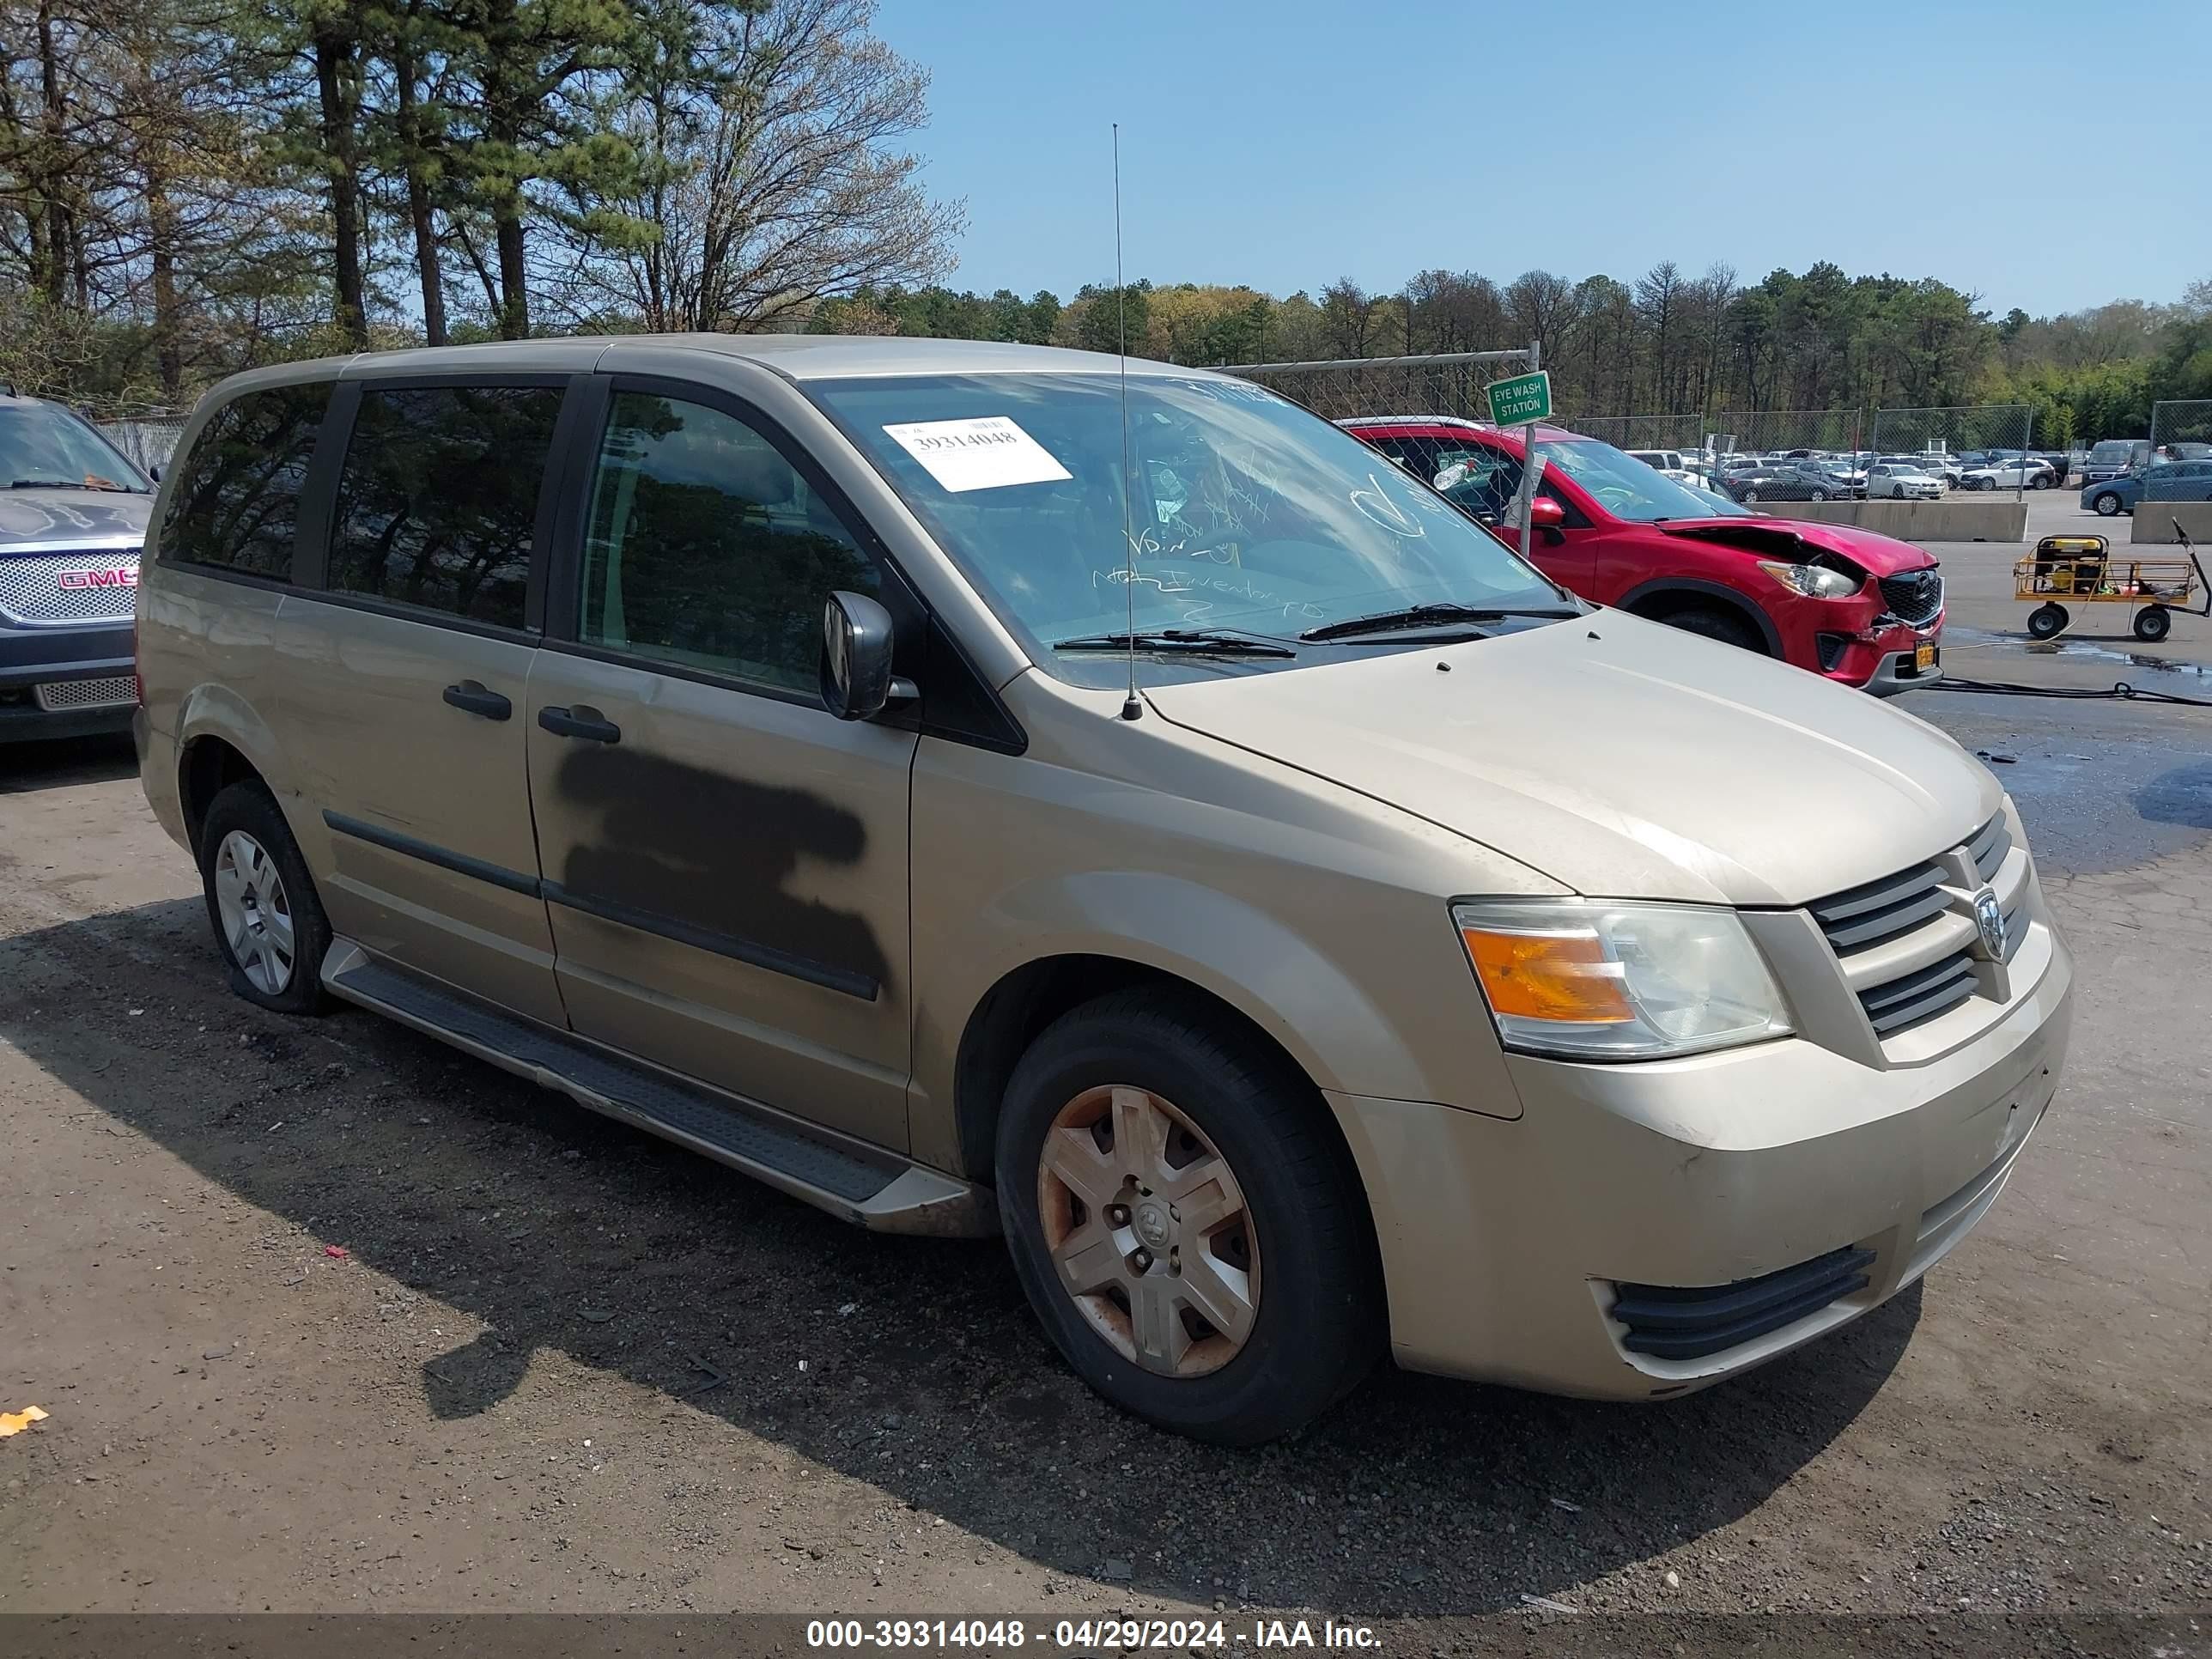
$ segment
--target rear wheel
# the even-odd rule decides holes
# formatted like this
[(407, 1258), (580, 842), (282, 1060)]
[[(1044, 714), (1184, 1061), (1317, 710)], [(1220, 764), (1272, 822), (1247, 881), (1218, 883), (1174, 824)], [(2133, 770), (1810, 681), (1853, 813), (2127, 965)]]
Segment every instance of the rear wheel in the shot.
[(1824, 502), (1828, 499), (1827, 493), (1824, 490), (1817, 488), (1810, 490), (1808, 499), (1814, 502)]
[(998, 1205), (1018, 1275), (1035, 1311), (1070, 1366), (1106, 1399), (1164, 1428), (1218, 1443), (1251, 1444), (1296, 1431), (1356, 1384), (1380, 1355), (1386, 1323), (1371, 1229), (1357, 1177), (1310, 1085), (1243, 1033), (1185, 1011), (1164, 994), (1136, 991), (1103, 998), (1066, 1015), (1037, 1038), (1009, 1083), (997, 1139)]
[(224, 787), (210, 805), (200, 835), (200, 860), (207, 910), (235, 992), (264, 1007), (288, 1013), (315, 1013), (325, 1003), (319, 975), (331, 933), (301, 854), (273, 797), (260, 781), (248, 779)]
[(2101, 492), (2093, 498), (2092, 504), (2093, 509), (2098, 515), (2108, 517), (2116, 516), (2120, 511), (2122, 504), (2119, 497), (2114, 491)]
[(2053, 480), (2049, 473), (2039, 473), (2031, 481), (2031, 486), (2033, 489), (2041, 490), (2052, 487)]
[(2167, 637), (2171, 629), (2171, 614), (2164, 606), (2151, 605), (2138, 612), (2133, 620), (2133, 633), (2138, 640), (2148, 642), (2157, 642)]
[(1748, 488), (1743, 492), (1741, 499), (1747, 504), (1758, 502), (1760, 499), (1760, 493), (1757, 488)]
[(2032, 637), (2040, 641), (2052, 638), (2063, 629), (2069, 619), (2069, 614), (2065, 607), (2054, 602), (2047, 602), (2031, 611), (2027, 620), (2027, 629)]
[(1664, 624), (1765, 655), (1764, 641), (1756, 629), (1741, 617), (1711, 605), (1689, 605), (1657, 613), (1654, 619)]

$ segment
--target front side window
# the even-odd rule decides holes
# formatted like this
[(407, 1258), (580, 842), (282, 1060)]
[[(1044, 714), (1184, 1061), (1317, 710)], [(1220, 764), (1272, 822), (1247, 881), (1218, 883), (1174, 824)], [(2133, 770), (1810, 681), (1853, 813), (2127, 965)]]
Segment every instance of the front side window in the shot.
[(593, 480), (581, 575), (579, 638), (587, 643), (810, 695), (818, 690), (824, 600), (836, 589), (875, 595), (880, 589), (879, 570), (808, 481), (758, 430), (722, 410), (655, 394), (623, 391), (613, 398)]
[(512, 629), (522, 628), (537, 509), (562, 393), (558, 386), (374, 387), (363, 391), (341, 477), (330, 550), (328, 585), (335, 590)]
[(300, 501), (331, 389), (327, 381), (247, 392), (217, 410), (200, 433), (176, 478), (166, 507), (160, 545), (165, 558), (283, 580), (290, 579)]
[[(1010, 626), (1059, 671), (1054, 644), (1127, 630), (1233, 629), (1291, 641), (1317, 626), (1432, 602), (1559, 613), (1562, 592), (1382, 453), (1261, 388), (1241, 381), (1146, 374), (1127, 382), (1127, 470), (1121, 391), (1114, 375), (995, 374), (817, 382), (807, 388), (896, 489)], [(1427, 466), (1407, 446), (1406, 466)]]

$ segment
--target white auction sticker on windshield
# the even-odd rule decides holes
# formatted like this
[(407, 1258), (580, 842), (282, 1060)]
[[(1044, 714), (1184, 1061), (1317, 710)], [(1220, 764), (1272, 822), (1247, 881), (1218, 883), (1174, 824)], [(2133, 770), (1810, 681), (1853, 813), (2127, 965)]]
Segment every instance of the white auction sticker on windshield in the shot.
[(1073, 475), (1009, 416), (986, 416), (964, 419), (884, 425), (884, 431), (917, 459), (945, 490), (951, 493), (1035, 483), (1068, 480)]

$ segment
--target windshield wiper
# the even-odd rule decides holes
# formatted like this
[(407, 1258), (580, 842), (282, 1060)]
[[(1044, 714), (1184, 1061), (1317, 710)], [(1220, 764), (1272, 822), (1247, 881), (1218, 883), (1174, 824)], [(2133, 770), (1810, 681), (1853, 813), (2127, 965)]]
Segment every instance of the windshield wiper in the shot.
[(1303, 641), (1316, 641), (1440, 623), (1484, 623), (1517, 617), (1565, 618), (1582, 614), (1577, 611), (1555, 607), (1473, 607), (1450, 603), (1432, 603), (1346, 619), (1301, 632), (1298, 637)]
[(1153, 632), (1107, 633), (1070, 637), (1052, 642), (1055, 650), (1133, 649), (1141, 652), (1179, 652), (1210, 654), (1231, 654), (1287, 659), (1297, 656), (1294, 649), (1259, 640), (1198, 630), (1168, 629)]

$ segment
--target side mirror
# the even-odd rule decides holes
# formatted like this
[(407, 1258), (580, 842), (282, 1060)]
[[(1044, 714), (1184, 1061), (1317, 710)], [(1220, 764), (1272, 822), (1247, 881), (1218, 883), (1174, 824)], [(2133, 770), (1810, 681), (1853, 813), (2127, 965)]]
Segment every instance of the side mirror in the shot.
[(835, 591), (828, 597), (823, 615), (824, 649), (820, 693), (826, 708), (841, 720), (867, 720), (882, 712), (892, 696), (893, 621), (888, 611), (876, 599), (847, 591)]
[(149, 477), (151, 481), (157, 483), (161, 482), (162, 477), (162, 468), (157, 463), (148, 469)]
[(1539, 495), (1531, 501), (1529, 509), (1531, 526), (1538, 531), (1557, 532), (1563, 529), (1565, 519), (1565, 508), (1557, 500)]

